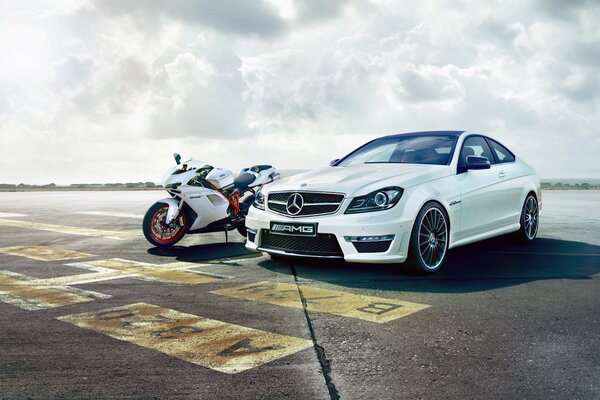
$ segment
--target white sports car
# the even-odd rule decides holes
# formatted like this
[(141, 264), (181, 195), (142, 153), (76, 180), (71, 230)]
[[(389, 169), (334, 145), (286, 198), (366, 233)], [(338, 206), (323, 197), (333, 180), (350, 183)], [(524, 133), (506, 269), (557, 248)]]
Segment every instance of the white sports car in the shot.
[(477, 133), (454, 131), (408, 133), (382, 137), (369, 142), (342, 158), (332, 161), (329, 167), (296, 175), (266, 186), (258, 193), (246, 219), (248, 249), (264, 251), (272, 255), (309, 257), (342, 258), (349, 262), (378, 263), (403, 263), (420, 272), (435, 272), (443, 265), (448, 249), (495, 236), (514, 232), (521, 240), (530, 241), (536, 237), (539, 224), (539, 214), (542, 204), (539, 178), (535, 170), (498, 141)]

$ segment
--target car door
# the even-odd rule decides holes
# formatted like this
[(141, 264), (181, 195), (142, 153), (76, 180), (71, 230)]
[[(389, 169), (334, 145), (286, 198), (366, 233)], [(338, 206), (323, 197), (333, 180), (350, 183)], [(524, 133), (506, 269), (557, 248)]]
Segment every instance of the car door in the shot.
[[(461, 194), (461, 229), (456, 239), (461, 240), (489, 232), (502, 226), (501, 219), (505, 216), (507, 208), (505, 201), (506, 193), (502, 188), (503, 178), (496, 167), (496, 161), (486, 140), (483, 136), (471, 135), (464, 140), (459, 157), (457, 173), (457, 181), (459, 185)], [(466, 159), (468, 155), (487, 157), (491, 165), (491, 169), (475, 170), (466, 170)]]
[(486, 138), (494, 155), (499, 176), (502, 180), (500, 189), (505, 192), (506, 205), (505, 214), (502, 219), (503, 225), (509, 225), (519, 223), (519, 219), (521, 214), (522, 202), (522, 196), (523, 188), (519, 179), (522, 174), (516, 162), (516, 158), (513, 153), (504, 146), (493, 139)]

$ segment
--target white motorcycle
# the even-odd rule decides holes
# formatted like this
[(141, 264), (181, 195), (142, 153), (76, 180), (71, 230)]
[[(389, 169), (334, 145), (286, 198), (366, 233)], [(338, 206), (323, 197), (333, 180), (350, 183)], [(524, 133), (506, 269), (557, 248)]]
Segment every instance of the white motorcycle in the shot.
[(239, 176), (235, 178), (230, 170), (213, 167), (202, 161), (191, 159), (182, 164), (180, 155), (175, 152), (174, 157), (177, 165), (165, 174), (162, 185), (172, 197), (157, 201), (146, 213), (143, 222), (143, 234), (151, 244), (160, 247), (169, 247), (181, 240), (186, 233), (203, 233), (223, 231), (227, 232), (236, 228), (241, 235), (246, 236), (245, 217), (260, 187), (281, 177), (275, 168), (269, 165), (257, 165), (241, 170)]

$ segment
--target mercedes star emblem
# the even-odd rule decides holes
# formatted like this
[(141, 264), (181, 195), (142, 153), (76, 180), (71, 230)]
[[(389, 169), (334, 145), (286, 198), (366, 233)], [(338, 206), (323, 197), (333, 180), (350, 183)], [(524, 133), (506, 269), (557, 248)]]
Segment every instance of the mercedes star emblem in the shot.
[(302, 209), (304, 204), (304, 200), (301, 194), (298, 193), (294, 193), (289, 197), (287, 201), (286, 208), (287, 212), (291, 215), (296, 215), (300, 213)]

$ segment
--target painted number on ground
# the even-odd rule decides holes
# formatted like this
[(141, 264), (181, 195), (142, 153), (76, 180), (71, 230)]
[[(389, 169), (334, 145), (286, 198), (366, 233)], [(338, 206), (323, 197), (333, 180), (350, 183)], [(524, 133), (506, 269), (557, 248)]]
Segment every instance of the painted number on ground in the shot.
[(144, 303), (136, 303), (125, 306), (89, 313), (76, 314), (63, 316), (58, 319), (80, 327), (100, 332), (114, 338), (159, 351), (174, 357), (215, 370), (230, 374), (239, 373), (313, 346), (311, 341), (227, 323)]
[[(394, 299), (359, 295), (342, 291), (318, 288), (307, 285), (301, 285), (302, 293), (305, 299), (307, 310), (327, 313), (381, 323), (401, 318), (429, 307), (428, 305)], [(257, 301), (286, 307), (299, 308), (303, 307), (297, 286), (293, 284), (269, 282), (261, 282), (230, 288), (222, 289), (211, 292), (215, 294), (247, 300)]]

